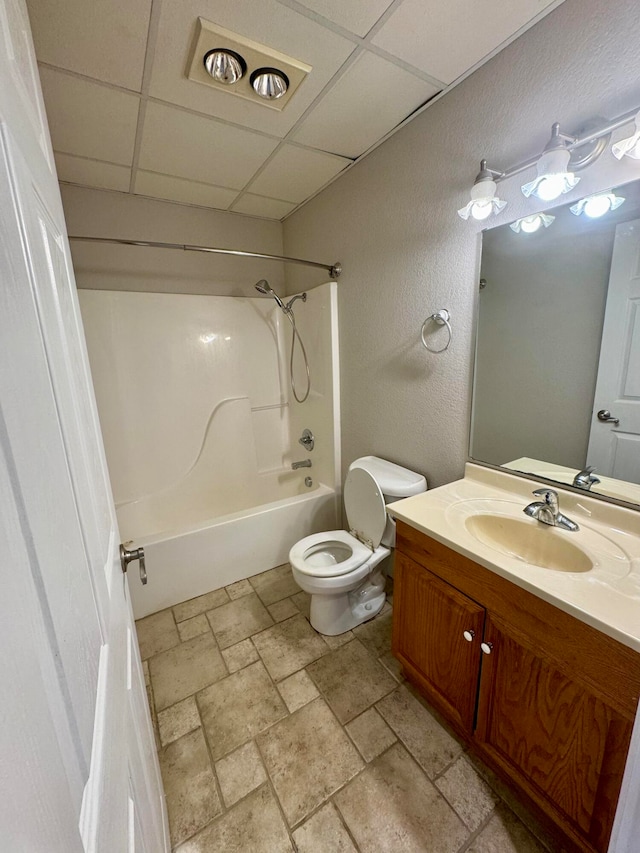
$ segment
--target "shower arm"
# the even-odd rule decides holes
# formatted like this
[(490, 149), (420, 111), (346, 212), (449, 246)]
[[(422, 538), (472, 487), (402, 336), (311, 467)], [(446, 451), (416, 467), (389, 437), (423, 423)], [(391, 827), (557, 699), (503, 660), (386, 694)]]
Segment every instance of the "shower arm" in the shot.
[(81, 242), (92, 242), (169, 249), (219, 254), (272, 260), (309, 266), (327, 270), (331, 279), (337, 280), (342, 272), (340, 261), (330, 265), (292, 257), (219, 248), (195, 245), (170, 243), (154, 241), (134, 240), (100, 237), (92, 237), (73, 235), (69, 235), (69, 240)]
[(305, 303), (307, 299), (307, 293), (303, 292), (302, 294), (298, 294), (293, 297), (284, 307), (284, 312), (290, 312), (295, 301), (300, 299)]

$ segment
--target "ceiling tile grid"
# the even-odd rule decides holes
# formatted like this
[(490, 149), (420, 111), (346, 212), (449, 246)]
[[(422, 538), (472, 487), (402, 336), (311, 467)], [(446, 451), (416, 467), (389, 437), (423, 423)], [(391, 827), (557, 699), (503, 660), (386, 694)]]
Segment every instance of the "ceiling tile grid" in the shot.
[[(458, 0), (277, 0), (141, 0), (56, 0), (27, 0), (60, 181), (275, 219), (283, 219), (371, 149), (410, 116), (492, 54), (534, 19), (556, 7), (563, 0), (486, 0), (481, 5)], [(313, 69), (282, 112), (187, 79), (187, 68), (198, 17), (306, 63)]]

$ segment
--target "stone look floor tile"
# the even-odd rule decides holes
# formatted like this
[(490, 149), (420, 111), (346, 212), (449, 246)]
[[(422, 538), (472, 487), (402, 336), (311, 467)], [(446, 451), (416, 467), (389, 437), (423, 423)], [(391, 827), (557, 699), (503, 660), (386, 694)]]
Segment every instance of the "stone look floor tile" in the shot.
[(177, 627), (181, 642), (187, 641), (210, 630), (208, 621), (205, 614), (203, 613), (178, 623)]
[(194, 696), (190, 696), (162, 711), (158, 715), (160, 741), (163, 747), (189, 732), (201, 726), (201, 723)]
[(265, 605), (270, 605), (281, 600), (300, 592), (300, 588), (295, 581), (293, 577), (290, 565), (287, 563), (263, 573), (250, 578), (250, 582), (253, 587)]
[(160, 752), (160, 763), (166, 797), (172, 845), (176, 845), (193, 834), (212, 820), (222, 809), (217, 792), (206, 745), (201, 728), (197, 729), (175, 741)]
[(298, 609), (291, 598), (286, 598), (266, 607), (275, 622), (280, 622), (298, 613)]
[(406, 681), (402, 673), (402, 668), (400, 663), (391, 652), (387, 652), (379, 657), (379, 661), (399, 683)]
[(389, 696), (378, 703), (376, 707), (388, 724), (422, 767), (430, 778), (434, 778), (461, 753), (462, 747), (440, 724), (426, 708), (409, 692), (405, 686), (401, 686)]
[(176, 853), (245, 853), (292, 853), (293, 849), (279, 809), (268, 786), (265, 785), (240, 803), (177, 849)]
[(378, 756), (396, 741), (396, 736), (373, 707), (372, 707), (346, 725), (347, 731), (365, 760), (369, 762)]
[(498, 802), (498, 798), (487, 784), (462, 755), (435, 783), (437, 787), (469, 829), (474, 832), (488, 816)]
[(235, 600), (253, 592), (253, 588), (247, 579), (243, 579), (232, 584), (226, 587), (226, 590), (230, 599)]
[(323, 699), (318, 698), (278, 723), (258, 738), (258, 744), (289, 825), (293, 826), (304, 818), (333, 793), (355, 775), (363, 766), (362, 759)]
[(215, 608), (229, 601), (229, 598), (224, 589), (217, 589), (198, 597), (183, 602), (173, 607), (173, 612), (177, 623), (181, 622)]
[(394, 689), (398, 685), (389, 674), (365, 649), (358, 640), (354, 640), (346, 645), (328, 654), (323, 658), (308, 666), (307, 670), (319, 689), (326, 699), (341, 723), (347, 723)]
[(258, 661), (226, 678), (198, 694), (197, 698), (200, 714), (213, 758), (217, 760), (252, 738), (287, 715), (287, 711), (262, 662)]
[(266, 773), (254, 741), (250, 741), (216, 763), (215, 768), (225, 804), (228, 808), (267, 781)]
[(315, 685), (304, 669), (278, 683), (277, 687), (285, 702), (290, 713), (294, 712), (304, 705), (320, 695)]
[(371, 763), (362, 773), (335, 796), (334, 800), (362, 853), (379, 853), (383, 851), (401, 851), (405, 853), (424, 853), (430, 851), (441, 853), (455, 853), (470, 834), (455, 813), (428, 780), (401, 744), (396, 744)]
[(253, 641), (272, 678), (278, 681), (290, 675), (328, 652), (327, 646), (302, 615), (298, 614), (253, 637)]
[(170, 610), (165, 610), (140, 619), (136, 623), (136, 630), (141, 659), (145, 660), (152, 656), (167, 650), (177, 645), (180, 641), (175, 622)]
[(545, 849), (529, 831), (507, 807), (501, 804), (496, 809), (494, 814), (487, 824), (470, 845), (465, 853), (546, 853)]
[(333, 636), (321, 634), (321, 635), (326, 644), (333, 650), (339, 648), (352, 640), (355, 636), (352, 631), (348, 631), (341, 634)]
[(327, 803), (293, 833), (293, 837), (298, 853), (338, 853), (358, 853), (335, 808), (331, 803)]
[(310, 608), (311, 596), (307, 593), (302, 591), (291, 596), (292, 599), (299, 611), (309, 620), (310, 614)]
[(258, 660), (259, 656), (250, 638), (248, 638), (221, 651), (225, 662), (230, 673), (233, 673)]
[(263, 604), (255, 593), (250, 593), (207, 613), (211, 627), (221, 649), (234, 645), (246, 638), (272, 625), (273, 621)]
[(385, 613), (387, 614), (377, 616), (376, 618), (353, 629), (353, 632), (360, 641), (371, 654), (377, 658), (391, 650), (392, 612)]
[(150, 670), (155, 704), (158, 711), (162, 710), (228, 675), (223, 660), (212, 635), (207, 633), (179, 645), (152, 658), (150, 662)]

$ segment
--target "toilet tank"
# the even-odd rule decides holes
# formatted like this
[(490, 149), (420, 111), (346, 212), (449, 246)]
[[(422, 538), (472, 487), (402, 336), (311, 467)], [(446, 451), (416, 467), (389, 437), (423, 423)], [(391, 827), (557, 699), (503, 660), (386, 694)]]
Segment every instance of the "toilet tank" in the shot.
[[(385, 498), (385, 503), (391, 503), (397, 500), (421, 493), (427, 490), (427, 482), (424, 476), (384, 459), (374, 456), (365, 456), (357, 459), (349, 466), (349, 470), (356, 468), (363, 468), (374, 478)], [(395, 522), (389, 515), (381, 543), (392, 548), (395, 544)]]

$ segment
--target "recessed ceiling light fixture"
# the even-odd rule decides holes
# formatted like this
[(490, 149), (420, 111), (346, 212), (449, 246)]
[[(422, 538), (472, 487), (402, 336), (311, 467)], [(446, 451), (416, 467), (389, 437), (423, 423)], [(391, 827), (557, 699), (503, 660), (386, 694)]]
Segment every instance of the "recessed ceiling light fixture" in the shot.
[(188, 79), (233, 96), (243, 98), (262, 108), (280, 111), (284, 109), (312, 70), (311, 66), (259, 43), (198, 17), (186, 72)]
[(477, 175), (470, 193), (471, 201), (464, 207), (458, 210), (458, 215), (466, 221), (470, 217), (477, 220), (483, 220), (494, 214), (501, 212), (506, 206), (507, 202), (497, 198), (497, 187), (495, 178), (500, 177), (503, 173), (487, 168), (487, 161), (483, 159), (480, 165), (480, 171)]
[(286, 93), (289, 87), (289, 81), (285, 73), (275, 68), (259, 68), (252, 73), (250, 79), (251, 85), (258, 96), (267, 100), (274, 100), (283, 97)]
[(242, 57), (234, 51), (221, 48), (216, 48), (206, 52), (203, 59), (205, 69), (210, 75), (215, 80), (226, 85), (230, 85), (234, 84), (243, 77), (246, 72), (246, 63)]
[(553, 124), (551, 137), (536, 165), (537, 177), (532, 181), (522, 186), (522, 192), (527, 197), (534, 195), (544, 201), (551, 201), (568, 192), (576, 186), (580, 179), (569, 170), (569, 161), (572, 156), (566, 144), (576, 142), (575, 137), (571, 137), (560, 132), (560, 126), (557, 122)]
[(598, 218), (618, 208), (624, 203), (625, 199), (616, 195), (611, 192), (606, 192), (586, 197), (570, 207), (570, 211), (575, 215), (579, 215), (583, 214), (589, 218)]
[(554, 216), (542, 213), (538, 213), (517, 220), (509, 225), (513, 232), (529, 234), (534, 233), (542, 227), (548, 228), (555, 219)]

